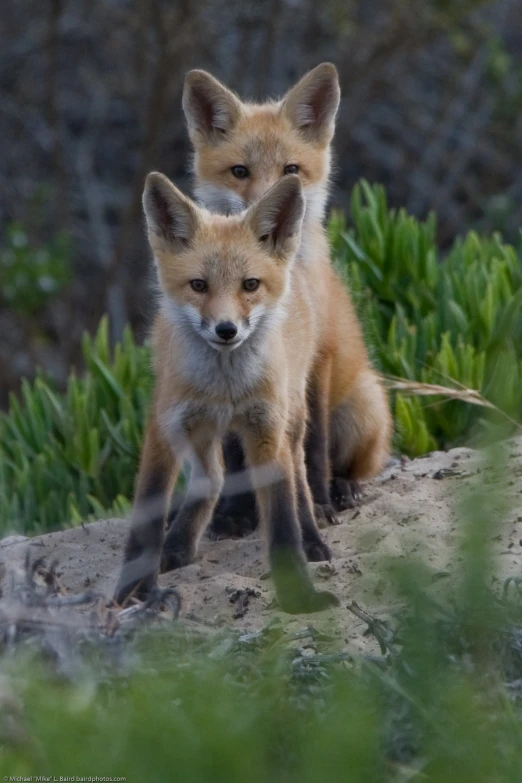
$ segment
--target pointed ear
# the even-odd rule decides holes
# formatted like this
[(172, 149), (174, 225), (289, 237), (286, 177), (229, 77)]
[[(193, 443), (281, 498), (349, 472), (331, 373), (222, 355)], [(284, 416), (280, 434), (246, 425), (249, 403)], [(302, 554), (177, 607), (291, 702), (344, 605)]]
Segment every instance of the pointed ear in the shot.
[(305, 207), (305, 203), (300, 178), (296, 175), (286, 175), (279, 180), (259, 201), (250, 207), (245, 216), (245, 220), (252, 230), (261, 244), (271, 253), (283, 258), (287, 257), (297, 249)]
[(142, 200), (150, 239), (154, 237), (163, 240), (168, 244), (180, 250), (190, 242), (195, 232), (198, 222), (198, 216), (197, 207), (176, 188), (165, 175), (157, 172), (152, 172), (147, 176)]
[(304, 136), (311, 141), (329, 142), (333, 136), (335, 119), (340, 99), (340, 90), (337, 70), (332, 63), (323, 63), (306, 74), (287, 94), (283, 100), (281, 111)]
[(241, 102), (235, 95), (207, 72), (200, 70), (192, 70), (186, 75), (182, 101), (182, 105), (187, 121), (190, 138), (194, 145), (202, 141), (213, 144), (217, 143), (233, 128), (241, 113)]

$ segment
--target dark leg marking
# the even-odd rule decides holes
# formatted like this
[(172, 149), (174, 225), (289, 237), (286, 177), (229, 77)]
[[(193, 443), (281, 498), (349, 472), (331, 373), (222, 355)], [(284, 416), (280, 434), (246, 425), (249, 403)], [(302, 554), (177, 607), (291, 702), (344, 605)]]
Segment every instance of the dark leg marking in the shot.
[(316, 612), (340, 603), (332, 593), (316, 591), (311, 579), (302, 550), (301, 532), (296, 519), (296, 513), (289, 481), (285, 479), (268, 489), (268, 516), (269, 550), (271, 569), (279, 603), (283, 611), (293, 614)]
[(159, 467), (145, 479), (138, 495), (135, 500), (132, 513), (131, 528), (125, 545), (123, 565), (114, 599), (121, 604), (133, 590), (136, 597), (143, 599), (149, 594), (156, 582), (164, 531), (166, 499), (169, 477), (168, 472)]
[(204, 513), (208, 504), (206, 499), (191, 500), (187, 499), (181, 506), (168, 528), (163, 546), (161, 557), (160, 574), (190, 564), (195, 559), (195, 542), (197, 538), (197, 533), (194, 529), (194, 520), (198, 518), (200, 514)]
[[(208, 534), (214, 540), (232, 537), (243, 537), (256, 529), (258, 523), (256, 499), (247, 473), (244, 472), (244, 492), (232, 495), (225, 495), (221, 497), (215, 510)], [(223, 443), (223, 450), (225, 466), (225, 477), (244, 471), (246, 467), (243, 450), (240, 438), (234, 434), (228, 434)]]
[(311, 490), (314, 503), (314, 510), (318, 523), (329, 524), (337, 524), (338, 520), (335, 515), (335, 511), (331, 504), (329, 488), (329, 455), (328, 432), (328, 417), (326, 397), (311, 381), (307, 392), (309, 419), (305, 443), (305, 458), (308, 484)]
[(355, 480), (335, 475), (330, 484), (330, 493), (333, 506), (338, 513), (357, 506), (360, 502), (362, 498), (362, 491), (360, 486)]
[(298, 515), (301, 527), (303, 548), (308, 560), (314, 562), (327, 560), (331, 560), (331, 553), (329, 548), (322, 538), (309, 505), (307, 494), (303, 485), (303, 479), (297, 478), (297, 495)]

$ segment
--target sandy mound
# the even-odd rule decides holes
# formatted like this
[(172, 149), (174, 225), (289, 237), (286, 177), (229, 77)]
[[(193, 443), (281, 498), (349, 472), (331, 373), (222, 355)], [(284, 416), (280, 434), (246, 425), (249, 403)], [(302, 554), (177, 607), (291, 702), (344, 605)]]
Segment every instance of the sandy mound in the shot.
[[(308, 623), (339, 638), (339, 642), (353, 650), (375, 650), (375, 641), (362, 635), (367, 625), (346, 608), (353, 599), (371, 613), (385, 618), (392, 611), (396, 601), (382, 565), (383, 557), (419, 554), (433, 571), (434, 585), (458, 570), (459, 521), (454, 491), (477, 479), (476, 472), (480, 465), (480, 456), (467, 449), (455, 449), (446, 453), (440, 452), (387, 469), (379, 478), (366, 484), (364, 502), (359, 508), (344, 513), (341, 524), (323, 531), (333, 553), (332, 564), (311, 564), (316, 583), (325, 585), (341, 599), (341, 607), (317, 615), (290, 617), (272, 608), (273, 593), (262, 541), (257, 532), (244, 539), (213, 542), (204, 538), (197, 563), (160, 577), (161, 586), (177, 586), (182, 598), (182, 614), (193, 621), (216, 625), (233, 625), (247, 629), (256, 629), (265, 625), (275, 614), (289, 627), (301, 628)], [(40, 557), (59, 561), (58, 573), (65, 588), (72, 593), (82, 592), (88, 587), (110, 596), (116, 583), (127, 525), (126, 520), (112, 519), (28, 539), (13, 535), (0, 542), (0, 578), (15, 562), (23, 562), (28, 547), (32, 558)], [(522, 576), (522, 437), (511, 442), (508, 451), (509, 480), (507, 490), (512, 499), (506, 520), (500, 524), (493, 543), (499, 576)], [(244, 601), (247, 588), (255, 592)]]

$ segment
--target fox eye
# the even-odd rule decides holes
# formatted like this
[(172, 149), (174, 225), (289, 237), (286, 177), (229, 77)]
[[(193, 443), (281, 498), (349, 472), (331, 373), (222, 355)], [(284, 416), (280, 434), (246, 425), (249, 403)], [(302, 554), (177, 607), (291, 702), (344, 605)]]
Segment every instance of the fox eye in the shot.
[(234, 177), (241, 179), (248, 177), (249, 173), (248, 168), (244, 166), (240, 165), (236, 165), (231, 168), (231, 171)]
[(243, 289), (246, 291), (251, 292), (255, 291), (259, 288), (260, 282), (260, 280), (255, 278), (250, 278), (252, 279), (248, 279), (243, 282)]
[(284, 173), (285, 175), (292, 174), (297, 174), (299, 171), (299, 166), (295, 164), (289, 164), (284, 167)]
[(192, 289), (196, 292), (201, 293), (205, 292), (207, 289), (207, 285), (205, 280), (201, 279), (195, 279), (190, 281), (190, 285)]

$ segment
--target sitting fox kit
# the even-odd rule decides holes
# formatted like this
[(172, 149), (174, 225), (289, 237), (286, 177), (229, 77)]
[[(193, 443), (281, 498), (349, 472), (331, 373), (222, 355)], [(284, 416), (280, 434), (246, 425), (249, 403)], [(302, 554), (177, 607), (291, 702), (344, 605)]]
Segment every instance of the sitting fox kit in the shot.
[[(348, 292), (331, 265), (327, 238), (323, 223), (330, 171), (331, 147), (340, 95), (337, 72), (332, 64), (324, 63), (311, 71), (280, 100), (259, 104), (245, 103), (205, 71), (194, 70), (187, 75), (183, 97), (183, 106), (194, 151), (195, 193), (210, 210), (225, 213), (241, 210), (250, 205), (285, 175), (297, 175), (301, 180), (306, 203), (301, 240), (297, 249), (297, 267), (306, 268), (310, 284), (311, 305), (315, 318), (315, 348), (307, 391), (310, 417), (306, 445), (306, 459), (308, 478), (318, 514), (335, 522), (331, 501), (338, 511), (353, 505), (360, 495), (358, 481), (373, 476), (383, 468), (389, 456), (391, 421), (387, 399), (377, 374), (371, 368), (361, 331)], [(245, 515), (245, 509), (234, 497), (225, 499), (224, 516)], [(236, 470), (241, 466), (238, 458), (225, 449), (225, 460)]]
[[(143, 198), (149, 238), (159, 276), (161, 304), (153, 332), (156, 384), (151, 416), (142, 452), (131, 525), (116, 598), (121, 602), (134, 588), (141, 596), (154, 586), (158, 573), (193, 562), (200, 539), (209, 522), (225, 481), (221, 443), (228, 431), (239, 434), (256, 493), (261, 519), (266, 532), (272, 576), (281, 608), (290, 613), (318, 611), (339, 602), (331, 593), (315, 591), (305, 560), (330, 559), (330, 553), (316, 526), (304, 459), (304, 443), (307, 413), (307, 380), (314, 361), (319, 328), (311, 294), (315, 284), (311, 266), (296, 263), (305, 205), (299, 176), (282, 177), (261, 199), (242, 214), (227, 217), (209, 213), (182, 195), (163, 174), (153, 173), (147, 177)], [(165, 536), (165, 520), (173, 485), (184, 461), (190, 462), (190, 477), (184, 501)]]

